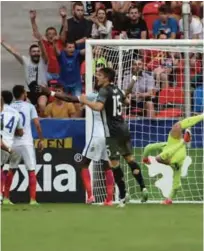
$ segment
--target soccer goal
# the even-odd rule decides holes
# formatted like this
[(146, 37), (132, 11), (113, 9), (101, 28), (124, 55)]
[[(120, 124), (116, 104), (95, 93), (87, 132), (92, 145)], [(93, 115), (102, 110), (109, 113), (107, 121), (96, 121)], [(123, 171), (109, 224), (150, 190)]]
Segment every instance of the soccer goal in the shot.
[[(124, 40), (86, 40), (86, 94), (93, 91), (93, 77), (98, 69), (105, 66), (112, 67), (116, 72), (116, 77), (115, 82), (121, 89), (125, 90), (130, 82), (132, 77), (133, 72), (142, 81), (135, 84), (131, 98), (131, 103), (129, 107), (124, 107), (124, 115), (130, 128), (134, 150), (135, 158), (141, 165), (146, 184), (149, 191), (149, 202), (160, 202), (171, 187), (171, 182), (169, 178), (172, 174), (170, 169), (166, 169), (155, 165), (153, 169), (141, 163), (141, 159), (144, 147), (149, 143), (162, 142), (167, 140), (168, 134), (173, 124), (180, 119), (190, 115), (203, 112), (203, 46), (202, 40)], [(183, 174), (181, 183), (182, 187), (174, 200), (180, 203), (203, 203), (203, 124), (200, 123), (192, 129), (193, 139), (188, 149), (188, 157), (185, 163), (185, 168), (189, 166), (188, 173)], [(102, 202), (105, 197), (104, 175), (100, 163), (93, 163), (91, 170), (94, 194), (97, 202)], [(123, 167), (128, 193), (130, 198), (130, 202), (138, 202), (140, 198), (140, 191), (126, 163), (121, 159), (121, 166)], [(86, 139), (89, 140), (91, 134), (92, 120), (92, 116), (91, 111), (87, 107), (86, 118)], [(146, 93), (151, 92), (150, 97), (144, 98), (141, 93)], [(151, 87), (150, 80), (154, 82), (154, 88)], [(115, 200), (117, 201), (118, 197), (116, 188)], [(149, 80), (145, 81), (145, 75)]]

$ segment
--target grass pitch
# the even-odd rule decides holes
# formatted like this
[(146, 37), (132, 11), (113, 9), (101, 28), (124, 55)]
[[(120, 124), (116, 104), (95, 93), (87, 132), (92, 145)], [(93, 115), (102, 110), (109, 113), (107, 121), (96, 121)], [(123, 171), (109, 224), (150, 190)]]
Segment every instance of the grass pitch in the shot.
[(125, 208), (121, 209), (114, 207), (110, 208), (90, 205), (72, 204), (43, 204), (34, 207), (26, 205), (2, 206), (2, 251), (107, 251), (178, 251), (202, 251), (202, 205), (177, 204), (172, 206), (154, 205), (150, 204), (140, 205), (129, 205)]

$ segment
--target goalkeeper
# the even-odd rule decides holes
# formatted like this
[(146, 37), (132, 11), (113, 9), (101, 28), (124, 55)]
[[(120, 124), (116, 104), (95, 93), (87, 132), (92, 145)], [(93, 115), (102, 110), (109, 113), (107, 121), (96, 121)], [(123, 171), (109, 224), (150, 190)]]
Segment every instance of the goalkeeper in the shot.
[[(169, 197), (164, 200), (161, 204), (172, 204), (172, 200), (181, 186), (180, 175), (181, 177), (181, 168), (185, 159), (187, 154), (186, 151), (186, 145), (191, 139), (191, 133), (187, 128), (191, 127), (203, 120), (204, 114), (196, 116), (190, 117), (183, 120), (174, 124), (169, 134), (167, 142), (158, 143), (152, 144), (147, 145), (144, 150), (143, 159), (144, 164), (150, 164), (148, 157), (150, 151), (158, 150), (162, 152), (156, 156), (156, 162), (168, 165), (173, 169), (173, 186)], [(186, 129), (184, 136), (184, 140), (183, 137), (182, 130)]]

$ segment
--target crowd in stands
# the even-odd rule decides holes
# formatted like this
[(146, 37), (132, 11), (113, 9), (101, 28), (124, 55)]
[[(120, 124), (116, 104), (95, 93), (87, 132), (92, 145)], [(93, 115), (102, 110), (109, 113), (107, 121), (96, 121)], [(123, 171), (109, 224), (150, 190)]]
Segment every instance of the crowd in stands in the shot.
[[(63, 91), (71, 95), (78, 96), (85, 90), (85, 45), (86, 39), (179, 39), (184, 38), (184, 31), (182, 13), (182, 1), (154, 2), (150, 1), (140, 2), (129, 1), (99, 2), (73, 2), (72, 17), (67, 19), (67, 10), (64, 6), (59, 9), (62, 27), (59, 32), (53, 27), (49, 27), (45, 30), (45, 34), (40, 34), (40, 28), (37, 24), (37, 13), (34, 9), (30, 11), (30, 18), (33, 34), (38, 43), (31, 45), (29, 51), (29, 56), (23, 56), (12, 47), (5, 41), (1, 41), (2, 46), (16, 57), (16, 58), (24, 67), (26, 84), (29, 98), (32, 103), (38, 106), (38, 110), (41, 117), (66, 118), (81, 117), (83, 113), (82, 108), (79, 104), (68, 104), (56, 99), (55, 100), (40, 93), (36, 93), (36, 85), (49, 85), (51, 89), (61, 92)], [(182, 116), (185, 92), (184, 89), (184, 56), (182, 52), (177, 51), (141, 50), (136, 50), (131, 64), (131, 68), (129, 72), (123, 72), (123, 84), (124, 88), (129, 84), (129, 80), (133, 74), (139, 76), (131, 97), (131, 108), (129, 112), (131, 116), (164, 117)], [(192, 112), (199, 113), (203, 111), (203, 53), (190, 53), (190, 75), (192, 91)], [(203, 39), (203, 8), (202, 1), (191, 2), (191, 11), (189, 21), (189, 39)], [(102, 67), (115, 67), (113, 62), (104, 54), (103, 49), (98, 46), (93, 49), (94, 60), (92, 65), (94, 74)]]

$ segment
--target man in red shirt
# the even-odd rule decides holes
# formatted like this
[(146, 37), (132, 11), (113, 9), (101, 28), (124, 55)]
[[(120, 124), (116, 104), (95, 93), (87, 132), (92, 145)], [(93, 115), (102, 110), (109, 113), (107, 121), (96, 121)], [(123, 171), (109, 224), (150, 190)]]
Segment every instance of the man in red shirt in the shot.
[[(55, 28), (53, 27), (48, 27), (45, 32), (45, 36), (42, 36), (39, 31), (38, 27), (36, 23), (36, 14), (37, 16), (36, 10), (31, 10), (30, 13), (30, 18), (33, 31), (35, 37), (39, 40), (43, 37), (43, 42), (48, 58), (48, 68), (47, 79), (48, 81), (53, 80), (57, 80), (59, 77), (60, 68), (59, 65), (54, 49), (53, 44), (54, 37), (56, 41), (57, 32)], [(61, 7), (59, 11), (62, 19), (63, 30), (62, 31), (56, 42), (57, 43), (57, 47), (61, 50), (63, 49), (66, 38), (66, 34), (68, 29), (67, 27), (67, 23), (66, 19), (67, 15), (66, 9), (65, 7)]]

